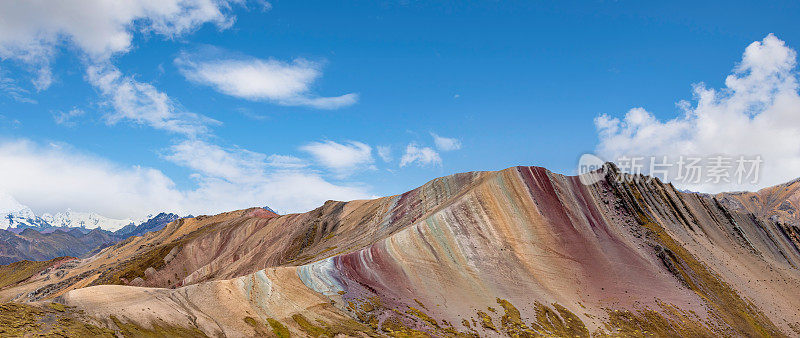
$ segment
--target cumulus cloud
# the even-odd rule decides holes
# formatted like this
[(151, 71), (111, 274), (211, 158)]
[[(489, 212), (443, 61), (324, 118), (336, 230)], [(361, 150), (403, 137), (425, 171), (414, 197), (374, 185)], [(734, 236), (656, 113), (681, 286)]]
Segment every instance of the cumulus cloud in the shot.
[(7, 140), (0, 143), (0, 195), (8, 194), (38, 212), (55, 212), (70, 208), (79, 211), (93, 211), (114, 218), (137, 217), (160, 211), (171, 211), (183, 214), (209, 214), (267, 204), (272, 208), (289, 212), (299, 212), (309, 210), (320, 205), (327, 199), (349, 200), (371, 196), (364, 187), (336, 185), (325, 180), (315, 173), (298, 170), (273, 170), (263, 162), (268, 156), (237, 148), (225, 148), (197, 141), (186, 141), (168, 149), (164, 157), (192, 170), (197, 187), (190, 189), (178, 189), (172, 180), (159, 170), (140, 166), (123, 166), (95, 156), (84, 154), (66, 145), (43, 146), (26, 140)]
[(435, 133), (431, 132), (431, 136), (433, 137), (436, 148), (442, 151), (450, 151), (457, 150), (461, 148), (461, 144), (460, 140), (456, 138), (452, 138), (444, 137), (440, 136)]
[[(678, 116), (662, 121), (643, 108), (633, 108), (621, 119), (603, 114), (594, 120), (599, 134), (598, 154), (607, 159), (615, 159), (621, 156), (668, 156), (673, 159), (678, 156), (761, 155), (764, 162), (761, 168), (761, 179), (755, 184), (733, 182), (725, 184), (674, 182), (681, 188), (710, 192), (729, 190), (755, 189), (785, 182), (800, 176), (800, 99), (796, 68), (796, 52), (771, 33), (761, 41), (754, 42), (745, 49), (742, 59), (725, 81), (725, 87), (721, 89), (708, 88), (702, 83), (694, 85), (694, 102), (681, 101), (678, 105), (681, 111)], [(668, 177), (677, 177), (674, 169)]]
[(322, 109), (334, 109), (355, 104), (358, 98), (357, 94), (352, 93), (334, 97), (319, 97), (310, 93), (310, 86), (322, 75), (321, 64), (303, 59), (297, 59), (291, 62), (286, 62), (270, 59), (260, 59), (248, 57), (242, 58), (234, 58), (216, 49), (208, 49), (203, 53), (190, 54), (186, 53), (175, 59), (175, 63), (186, 78), (196, 83), (210, 86), (219, 92), (228, 95), (249, 100), (258, 101), (264, 100), (287, 106), (307, 106)]
[(372, 148), (368, 145), (361, 142), (351, 141), (340, 143), (329, 141), (313, 142), (303, 146), (300, 149), (312, 155), (316, 162), (323, 166), (336, 172), (341, 176), (346, 176), (364, 168), (370, 169), (374, 169), (373, 163)]
[(440, 154), (430, 147), (421, 147), (414, 143), (411, 143), (407, 145), (405, 152), (400, 161), (400, 167), (404, 167), (407, 165), (414, 163), (421, 167), (430, 166), (441, 166), (442, 162)]
[(161, 209), (167, 210), (180, 208), (175, 202), (181, 200), (181, 193), (175, 189), (174, 183), (158, 170), (140, 167), (124, 167), (60, 146), (43, 147), (28, 141), (5, 141), (0, 144), (0, 186), (0, 190), (14, 197), (22, 203), (30, 206), (36, 210), (48, 212), (60, 211), (70, 207), (87, 211), (101, 211), (108, 216), (122, 218), (129, 216), (131, 212), (145, 212)]
[(136, 123), (148, 125), (154, 128), (191, 136), (208, 132), (208, 125), (220, 124), (219, 122), (204, 116), (185, 111), (164, 93), (160, 91), (150, 84), (140, 82), (129, 76), (125, 76), (114, 66), (107, 64), (90, 66), (87, 70), (87, 77), (89, 81), (100, 93), (104, 99), (104, 105), (113, 109), (105, 115), (106, 123), (113, 124), (126, 120)]

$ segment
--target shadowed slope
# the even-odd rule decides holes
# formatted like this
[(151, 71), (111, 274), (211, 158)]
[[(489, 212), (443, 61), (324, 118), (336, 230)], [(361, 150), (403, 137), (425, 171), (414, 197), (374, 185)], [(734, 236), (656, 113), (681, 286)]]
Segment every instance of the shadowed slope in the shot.
[(99, 250), (119, 241), (113, 234), (96, 229), (83, 233), (79, 228), (66, 231), (59, 229), (52, 232), (41, 232), (31, 229), (26, 229), (18, 233), (0, 229), (0, 264), (7, 264), (22, 260), (30, 260), (43, 261), (62, 256), (69, 256), (82, 257), (87, 256), (95, 249)]

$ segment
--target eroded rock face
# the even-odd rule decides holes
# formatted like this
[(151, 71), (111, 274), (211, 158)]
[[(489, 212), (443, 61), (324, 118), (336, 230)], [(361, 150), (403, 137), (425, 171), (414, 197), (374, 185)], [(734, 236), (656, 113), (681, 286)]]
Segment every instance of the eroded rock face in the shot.
[(765, 188), (757, 192), (745, 192), (723, 193), (716, 195), (717, 199), (729, 209), (751, 214), (762, 222), (776, 224), (782, 236), (788, 239), (796, 248), (800, 248), (800, 213), (797, 212), (800, 205), (800, 179), (790, 182), (772, 187)]
[[(24, 300), (31, 290), (47, 289), (49, 298), (77, 308), (116, 331), (129, 324), (147, 329), (166, 327), (198, 330), (208, 335), (246, 336), (271, 334), (322, 335), (499, 335), (524, 336), (541, 334), (583, 336), (598, 333), (775, 336), (800, 334), (800, 252), (791, 236), (768, 215), (734, 207), (723, 197), (679, 192), (657, 180), (620, 180), (620, 174), (610, 169), (605, 179), (587, 187), (576, 177), (561, 176), (537, 167), (516, 167), (497, 172), (475, 172), (443, 177), (405, 194), (366, 201), (330, 202), (308, 213), (279, 216), (259, 208), (175, 221), (160, 231), (127, 240), (86, 259), (61, 277), (40, 278), (0, 291), (0, 298)], [(124, 285), (135, 282), (145, 288)]]

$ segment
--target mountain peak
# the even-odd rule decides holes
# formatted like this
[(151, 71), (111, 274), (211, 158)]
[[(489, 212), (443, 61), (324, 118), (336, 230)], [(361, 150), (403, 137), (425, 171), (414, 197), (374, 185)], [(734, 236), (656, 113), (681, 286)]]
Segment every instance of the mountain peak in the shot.
[(15, 228), (32, 228), (42, 230), (54, 228), (76, 228), (93, 229), (98, 228), (109, 231), (115, 231), (135, 222), (130, 219), (115, 219), (103, 216), (93, 212), (77, 212), (67, 208), (64, 212), (60, 212), (53, 215), (49, 213), (44, 213), (38, 216), (28, 207), (20, 203), (13, 197), (4, 193), (0, 193), (0, 228), (4, 229)]

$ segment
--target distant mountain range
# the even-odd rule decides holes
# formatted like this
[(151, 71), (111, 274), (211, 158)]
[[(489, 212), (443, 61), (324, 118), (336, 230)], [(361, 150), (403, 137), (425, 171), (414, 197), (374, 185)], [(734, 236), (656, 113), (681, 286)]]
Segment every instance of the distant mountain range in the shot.
[(41, 232), (28, 228), (18, 233), (0, 229), (0, 265), (8, 264), (22, 260), (41, 261), (63, 256), (78, 257), (84, 257), (121, 240), (121, 238), (109, 232), (95, 229), (85, 233), (79, 229), (73, 229), (66, 231), (61, 229), (51, 232)]
[[(49, 226), (50, 223), (45, 223), (41, 226), (30, 226), (38, 223), (14, 223), (22, 226), (0, 230), (0, 265), (8, 264), (22, 260), (41, 261), (63, 256), (78, 257), (85, 257), (95, 253), (101, 249), (132, 236), (140, 236), (149, 232), (158, 231), (171, 222), (181, 218), (175, 213), (161, 213), (137, 225), (132, 223), (114, 232), (103, 230), (100, 226), (90, 229), (83, 227)], [(42, 218), (29, 218), (35, 220), (42, 220)]]
[(41, 215), (37, 215), (28, 207), (17, 202), (13, 197), (4, 194), (0, 194), (0, 229), (18, 228), (17, 229), (33, 228), (40, 231), (52, 228), (78, 228), (93, 229), (98, 228), (109, 231), (116, 231), (128, 225), (141, 223), (152, 217), (152, 214), (143, 219), (115, 219), (103, 216), (96, 213), (80, 212), (75, 212), (68, 209), (64, 212), (60, 212), (53, 215), (46, 213)]
[[(181, 217), (173, 213), (162, 213), (152, 217), (146, 221), (136, 225), (132, 223), (114, 232), (115, 235), (123, 237), (135, 236), (139, 236), (149, 232), (158, 231), (171, 222), (181, 218)], [(193, 217), (191, 215), (186, 217), (187, 218)]]
[[(68, 210), (54, 216), (47, 214), (38, 217), (29, 207), (20, 204), (7, 196), (0, 196), (0, 266), (23, 260), (42, 261), (64, 256), (81, 258), (90, 256), (102, 249), (132, 236), (141, 236), (147, 233), (162, 230), (167, 224), (182, 218), (194, 218), (190, 216), (182, 217), (174, 213), (160, 213), (154, 216), (149, 214), (146, 220), (136, 222), (128, 219), (124, 220), (111, 219), (94, 213), (79, 213)], [(263, 208), (270, 212), (274, 212), (268, 207)]]

